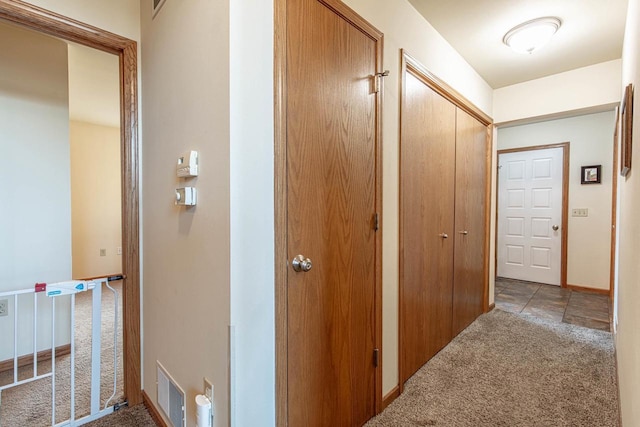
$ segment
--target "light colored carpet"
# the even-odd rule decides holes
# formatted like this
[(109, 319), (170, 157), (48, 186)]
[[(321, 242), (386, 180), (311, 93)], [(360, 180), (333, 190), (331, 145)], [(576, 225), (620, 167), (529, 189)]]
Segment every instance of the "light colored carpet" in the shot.
[(618, 404), (613, 341), (610, 333), (567, 324), (554, 323), (526, 315), (519, 315), (494, 310), (478, 319), (424, 366), (406, 383), (404, 392), (381, 414), (367, 423), (366, 427), (423, 426), (449, 426), (460, 427), (499, 426), (511, 427), (522, 426), (618, 426)]
[(144, 405), (140, 404), (130, 408), (126, 407), (121, 409), (114, 413), (85, 425), (87, 427), (157, 427)]
[[(0, 427), (27, 426), (51, 426), (51, 377), (3, 391), (0, 403)], [(76, 370), (76, 403), (76, 420), (90, 413), (91, 363), (91, 292), (84, 292), (76, 295), (76, 327), (75, 332), (76, 358), (75, 362)], [(113, 377), (114, 371), (113, 354), (113, 328), (114, 298), (112, 292), (103, 286), (102, 299), (102, 310), (101, 395), (101, 409), (113, 392)], [(70, 356), (56, 357), (56, 421), (61, 422), (70, 418)], [(118, 384), (115, 396), (109, 405), (123, 402), (122, 338), (122, 301), (121, 282), (112, 282), (112, 287), (119, 291), (118, 358)], [(38, 374), (51, 373), (51, 362), (38, 362)], [(19, 369), (19, 379), (26, 378), (32, 374), (34, 368), (30, 365)], [(13, 371), (0, 373), (0, 384), (10, 383), (13, 377)]]

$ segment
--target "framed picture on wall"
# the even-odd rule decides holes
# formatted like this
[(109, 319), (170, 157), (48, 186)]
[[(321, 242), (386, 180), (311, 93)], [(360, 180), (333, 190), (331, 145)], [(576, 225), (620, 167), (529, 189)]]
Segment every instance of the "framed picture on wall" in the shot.
[(624, 97), (622, 101), (620, 110), (621, 114), (620, 120), (621, 122), (621, 167), (620, 172), (622, 176), (626, 176), (631, 169), (632, 149), (632, 135), (633, 113), (633, 84), (626, 85)]
[(162, 7), (166, 0), (152, 0), (152, 17), (155, 17), (158, 12)]
[(581, 184), (601, 184), (601, 165), (593, 165), (591, 166), (581, 166)]

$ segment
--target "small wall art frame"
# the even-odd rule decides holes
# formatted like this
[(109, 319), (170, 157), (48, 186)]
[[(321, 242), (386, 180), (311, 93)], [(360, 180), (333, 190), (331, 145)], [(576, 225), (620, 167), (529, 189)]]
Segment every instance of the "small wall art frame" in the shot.
[(152, 0), (152, 18), (155, 18), (156, 14), (157, 14), (164, 4), (166, 0)]
[(601, 184), (601, 165), (593, 165), (591, 166), (581, 166), (581, 184)]
[(631, 169), (632, 151), (633, 102), (633, 95), (634, 89), (632, 84), (628, 84), (625, 89), (624, 97), (622, 101), (620, 110), (621, 114), (620, 118), (621, 128), (621, 145), (620, 143), (621, 151), (620, 163), (621, 167), (620, 172), (622, 176), (626, 176)]

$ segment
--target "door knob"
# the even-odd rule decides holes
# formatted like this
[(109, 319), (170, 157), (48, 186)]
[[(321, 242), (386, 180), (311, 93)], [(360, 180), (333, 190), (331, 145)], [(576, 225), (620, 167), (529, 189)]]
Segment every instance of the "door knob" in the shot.
[(442, 234), (439, 234), (439, 238), (440, 237), (444, 239), (448, 238), (448, 234), (444, 233), (440, 233)]
[(293, 270), (297, 272), (308, 272), (312, 267), (312, 261), (308, 258), (306, 258), (302, 255), (297, 255), (297, 256), (293, 258), (292, 263)]
[(559, 227), (558, 225), (553, 225), (552, 228), (554, 231), (558, 231)]
[(459, 231), (459, 234), (466, 235), (468, 235), (468, 231), (466, 230), (462, 230), (464, 231)]

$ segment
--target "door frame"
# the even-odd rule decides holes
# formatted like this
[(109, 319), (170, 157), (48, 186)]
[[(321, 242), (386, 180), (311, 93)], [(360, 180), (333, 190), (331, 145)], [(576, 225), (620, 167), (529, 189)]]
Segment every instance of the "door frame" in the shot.
[[(276, 388), (276, 426), (288, 426), (287, 396), (288, 392), (287, 377), (288, 326), (287, 319), (287, 275), (289, 264), (287, 257), (287, 147), (286, 129), (287, 125), (287, 112), (286, 108), (287, 92), (286, 80), (287, 72), (287, 2), (296, 0), (274, 0), (274, 142), (275, 268), (275, 342), (276, 364), (275, 376)], [(374, 402), (376, 415), (381, 411), (382, 395), (382, 363), (383, 359), (382, 338), (382, 227), (382, 223), (375, 235), (375, 253), (374, 314), (373, 319), (375, 335), (375, 348), (379, 349), (378, 365), (375, 370), (375, 389)], [(376, 73), (381, 73), (383, 64), (383, 34), (340, 0), (316, 0), (343, 18), (366, 35), (376, 42)], [(382, 105), (383, 89), (376, 95), (375, 166), (375, 200), (376, 210), (381, 216), (382, 204)]]
[[(432, 73), (405, 49), (400, 50), (401, 60), (400, 68), (399, 121), (401, 121), (406, 83), (406, 74), (409, 72), (430, 88), (453, 104), (473, 117), (487, 127), (486, 135), (487, 151), (485, 160), (486, 164), (485, 210), (485, 227), (484, 232), (485, 252), (483, 262), (484, 269), (483, 298), (483, 309), (485, 313), (489, 311), (490, 235), (492, 184), (491, 186), (493, 141), (493, 119), (449, 85)], [(398, 395), (404, 390), (404, 368), (402, 360), (404, 341), (402, 324), (404, 305), (402, 288), (404, 281), (403, 261), (404, 257), (403, 242), (403, 228), (402, 213), (399, 212), (398, 228), (399, 232), (399, 293), (398, 344)], [(399, 209), (402, 209), (402, 159), (399, 158)], [(402, 143), (402, 126), (399, 124), (399, 148)]]
[(496, 160), (496, 181), (495, 185), (496, 197), (496, 207), (495, 220), (496, 228), (494, 245), (495, 249), (495, 277), (498, 277), (498, 247), (499, 225), (498, 223), (499, 215), (499, 156), (502, 154), (527, 151), (532, 151), (555, 148), (562, 148), (563, 156), (562, 197), (562, 223), (563, 223), (561, 235), (562, 239), (561, 246), (561, 263), (560, 282), (562, 288), (567, 288), (567, 256), (568, 234), (568, 209), (569, 187), (569, 180), (570, 142), (564, 142), (562, 143), (522, 147), (508, 149), (498, 150)]
[(123, 354), (124, 388), (125, 397), (131, 406), (142, 402), (141, 383), (140, 306), (139, 214), (139, 166), (137, 62), (137, 45), (134, 41), (73, 19), (19, 0), (0, 0), (0, 19), (13, 23), (25, 28), (119, 56), (120, 78), (120, 126), (122, 221), (122, 243), (123, 249), (122, 272), (125, 276), (123, 283)]

